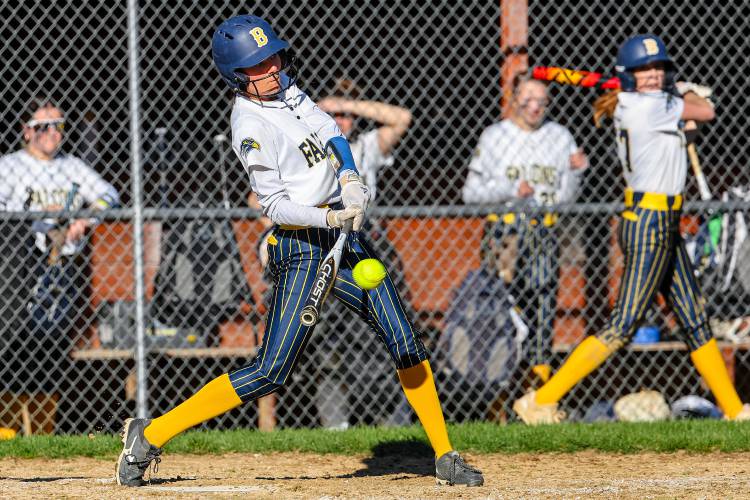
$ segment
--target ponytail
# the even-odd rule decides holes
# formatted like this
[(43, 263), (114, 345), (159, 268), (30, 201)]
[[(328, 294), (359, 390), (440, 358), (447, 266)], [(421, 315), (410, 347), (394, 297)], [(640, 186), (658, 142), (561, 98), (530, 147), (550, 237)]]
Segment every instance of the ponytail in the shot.
[(607, 118), (611, 119), (614, 115), (615, 110), (618, 101), (617, 97), (620, 91), (621, 90), (612, 90), (598, 97), (593, 104), (593, 117), (594, 123), (597, 128), (601, 127), (603, 119)]

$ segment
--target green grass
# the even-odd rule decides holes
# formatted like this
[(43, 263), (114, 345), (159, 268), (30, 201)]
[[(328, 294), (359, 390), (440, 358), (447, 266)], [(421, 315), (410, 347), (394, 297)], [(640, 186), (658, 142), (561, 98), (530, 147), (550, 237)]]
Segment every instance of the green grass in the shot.
[[(487, 423), (474, 423), (450, 426), (451, 438), (457, 449), (477, 453), (571, 452), (590, 450), (620, 453), (689, 451), (694, 452), (723, 451), (728, 452), (750, 451), (750, 424), (715, 421), (677, 421), (648, 424), (642, 423), (577, 424), (569, 423), (551, 426), (528, 427), (518, 424), (499, 426)], [(219, 431), (192, 431), (176, 438), (165, 447), (168, 453), (218, 454), (234, 452), (242, 453), (284, 451), (343, 454), (408, 455), (429, 455), (427, 440), (421, 426), (399, 428), (384, 428), (362, 427), (341, 431), (293, 429), (264, 433), (253, 430)], [(115, 435), (97, 435), (92, 438), (84, 436), (35, 436), (0, 442), (0, 457), (32, 457), (63, 458), (78, 456), (113, 458), (119, 453), (121, 443)]]

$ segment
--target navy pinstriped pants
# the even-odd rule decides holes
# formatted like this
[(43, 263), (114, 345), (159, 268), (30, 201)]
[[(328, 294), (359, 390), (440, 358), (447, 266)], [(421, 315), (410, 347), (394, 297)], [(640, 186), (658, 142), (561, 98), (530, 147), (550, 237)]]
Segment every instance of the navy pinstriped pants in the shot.
[(679, 232), (680, 210), (653, 210), (637, 206), (639, 194), (635, 193), (635, 206), (624, 212), (620, 225), (619, 242), (625, 256), (625, 265), (617, 301), (608, 326), (598, 337), (605, 343), (613, 343), (618, 346), (629, 342), (643, 316), (652, 302), (657, 292), (661, 292), (669, 302), (681, 325), (685, 341), (691, 350), (695, 350), (710, 340), (712, 335), (704, 308), (704, 301), (694, 275), (683, 240)]
[[(316, 228), (289, 230), (275, 228), (269, 247), (269, 265), (274, 278), (275, 287), (267, 318), (266, 332), (258, 354), (251, 364), (229, 373), (231, 383), (243, 402), (253, 400), (276, 391), (286, 383), (313, 329), (300, 324), (299, 315), (313, 283), (320, 262), (335, 242), (340, 230)], [(407, 318), (397, 292), (389, 275), (378, 288), (367, 291), (360, 289), (352, 279), (352, 269), (359, 260), (377, 257), (358, 232), (348, 238), (332, 294), (365, 320), (386, 346), (397, 369), (409, 368), (427, 359), (427, 354), (418, 334)]]

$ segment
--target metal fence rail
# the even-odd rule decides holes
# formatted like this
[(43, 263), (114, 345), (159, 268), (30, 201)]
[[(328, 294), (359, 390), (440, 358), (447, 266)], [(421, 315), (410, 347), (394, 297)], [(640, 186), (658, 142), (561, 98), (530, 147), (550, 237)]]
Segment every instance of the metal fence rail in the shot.
[[(269, 223), (248, 202), (249, 184), (228, 143), (231, 98), (211, 62), (210, 41), (215, 25), (249, 7), (236, 2), (48, 2), (0, 3), (4, 89), (0, 93), (5, 126), (0, 132), (0, 155), (10, 155), (25, 148), (22, 118), (33, 96), (52, 97), (66, 119), (61, 151), (81, 159), (119, 194), (120, 206), (92, 211), (84, 189), (67, 212), (59, 212), (73, 179), (50, 167), (31, 176), (0, 163), (0, 203), (9, 185), (29, 187), (26, 208), (10, 204), (0, 209), (0, 425), (35, 432), (73, 433), (116, 430), (123, 418), (140, 411), (155, 415), (166, 411), (214, 377), (248, 361), (262, 341), (269, 281), (263, 271), (256, 246)], [(556, 368), (581, 338), (602, 330), (613, 306), (623, 264), (616, 235), (624, 188), (611, 125), (594, 128), (591, 107), (596, 90), (551, 85), (547, 117), (566, 126), (591, 162), (573, 202), (547, 207), (463, 204), (462, 191), (481, 131), (501, 118), (503, 95), (510, 97), (508, 75), (526, 66), (549, 65), (612, 72), (618, 45), (631, 34), (650, 31), (663, 37), (679, 70), (679, 78), (713, 86), (718, 119), (702, 129), (696, 146), (715, 201), (701, 201), (692, 175), (688, 176), (682, 231), (694, 255), (712, 324), (742, 399), (749, 400), (750, 257), (745, 215), (750, 213), (750, 179), (744, 137), (748, 84), (741, 71), (748, 48), (749, 8), (744, 2), (706, 2), (687, 10), (679, 2), (475, 1), (335, 2), (293, 5), (275, 0), (259, 4), (253, 13), (267, 18), (292, 45), (300, 61), (301, 85), (315, 101), (332, 94), (341, 78), (354, 81), (361, 99), (387, 102), (410, 110), (413, 123), (393, 153), (393, 163), (379, 170), (368, 235), (389, 268), (428, 347), (448, 420), (513, 419), (512, 401), (537, 382), (529, 374), (529, 343), (516, 345), (516, 330), (499, 327), (479, 335), (478, 331), (508, 311), (478, 300), (467, 305), (476, 322), (457, 325), (450, 315), (460, 307), (456, 297), (466, 277), (488, 264), (487, 219), (513, 213), (530, 221), (552, 211), (560, 216), (552, 230), (560, 243), (551, 365)], [(387, 353), (371, 331), (336, 304), (331, 304), (287, 387), (257, 405), (248, 405), (205, 424), (210, 427), (345, 426), (357, 424), (406, 424), (413, 420)], [(587, 420), (620, 396), (645, 388), (660, 390), (670, 402), (690, 393), (708, 397), (679, 337), (679, 325), (669, 308), (656, 303), (642, 326), (658, 329), (661, 343), (631, 344), (561, 400), (571, 419)], [(59, 227), (82, 218), (91, 222), (83, 243), (53, 264), (31, 225), (56, 219)], [(352, 141), (380, 124), (357, 116)], [(534, 306), (518, 301), (527, 320), (539, 313)], [(707, 252), (710, 220), (718, 246)], [(485, 358), (489, 370), (476, 373), (477, 356)], [(503, 27), (524, 25), (528, 28), (512, 35)]]

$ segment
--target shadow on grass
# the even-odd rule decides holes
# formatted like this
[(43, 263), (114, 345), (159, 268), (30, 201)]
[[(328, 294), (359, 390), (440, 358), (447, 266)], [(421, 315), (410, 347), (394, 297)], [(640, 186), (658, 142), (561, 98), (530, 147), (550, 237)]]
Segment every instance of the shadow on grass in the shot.
[(333, 476), (326, 474), (325, 470), (320, 471), (320, 476), (273, 477), (269, 476), (255, 477), (259, 480), (308, 480), (331, 479), (343, 479), (363, 477), (376, 477), (396, 475), (388, 480), (399, 480), (408, 478), (404, 474), (424, 476), (433, 476), (435, 472), (434, 465), (434, 453), (431, 447), (419, 440), (395, 441), (379, 443), (371, 449), (371, 456), (362, 460), (364, 467), (351, 473)]

